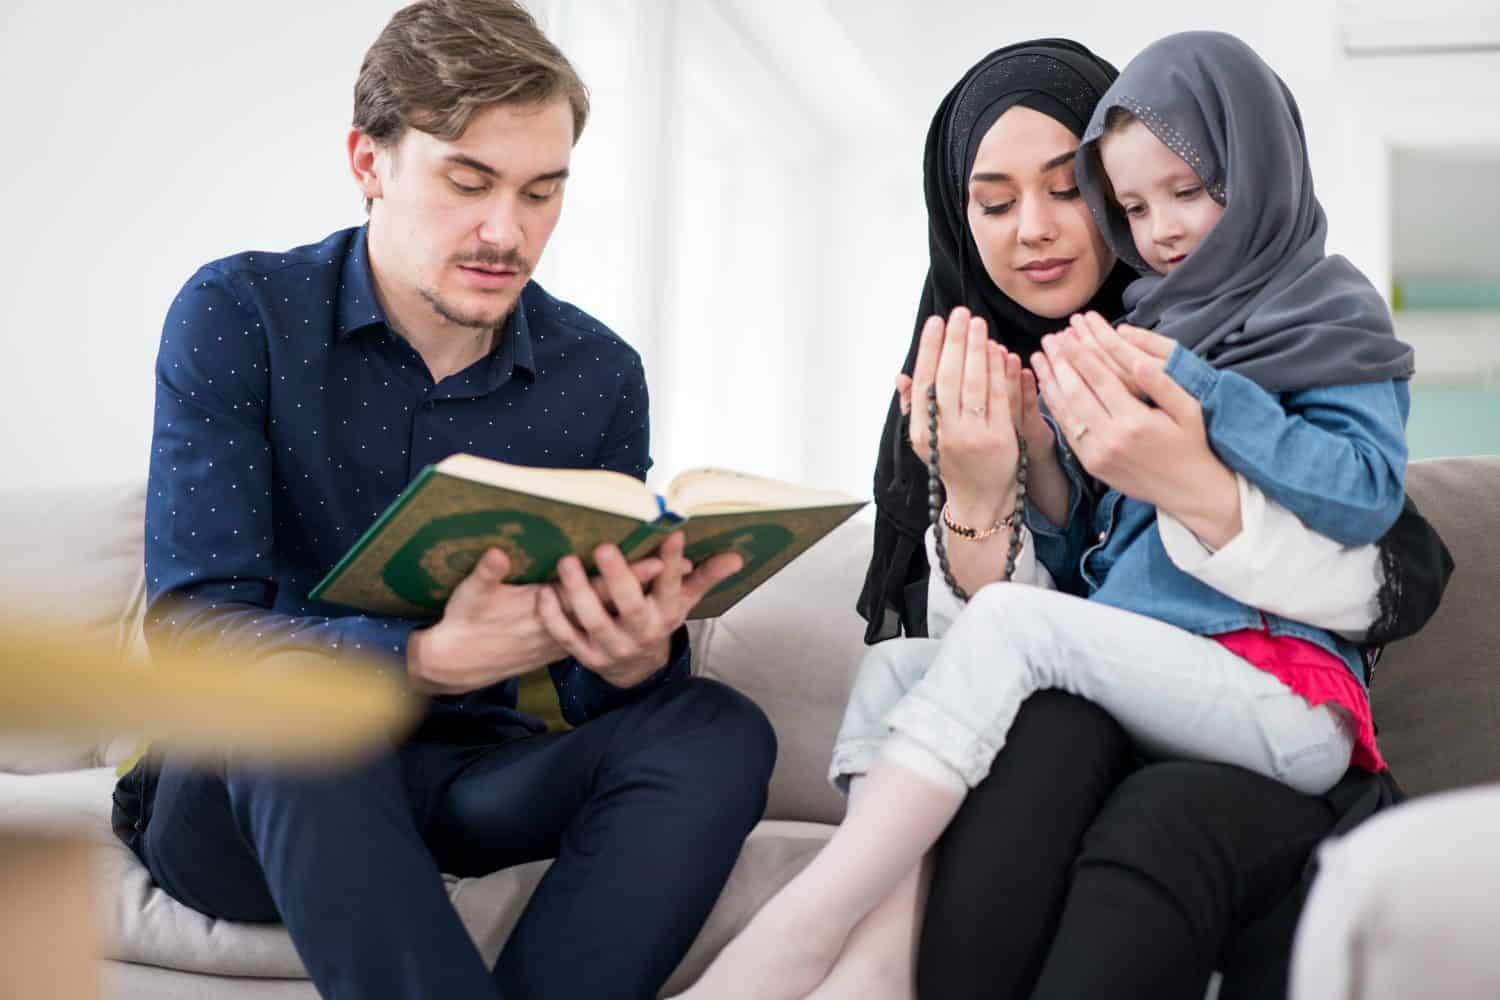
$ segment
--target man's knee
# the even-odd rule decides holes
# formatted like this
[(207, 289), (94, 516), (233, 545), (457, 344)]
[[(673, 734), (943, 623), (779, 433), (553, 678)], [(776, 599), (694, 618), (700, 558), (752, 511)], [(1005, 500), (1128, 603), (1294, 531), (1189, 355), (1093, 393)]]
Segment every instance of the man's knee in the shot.
[(769, 720), (758, 705), (742, 693), (716, 680), (694, 677), (671, 684), (653, 696), (656, 736), (649, 742), (670, 748), (670, 754), (658, 755), (652, 766), (668, 768), (684, 792), (724, 806), (739, 797), (757, 819), (764, 806), (766, 789), (776, 759), (777, 739)]
[(710, 744), (731, 759), (739, 761), (747, 772), (767, 780), (774, 765), (777, 752), (777, 740), (773, 727), (763, 710), (747, 696), (722, 682), (705, 678), (692, 678), (686, 684), (692, 703), (692, 711), (707, 721)]

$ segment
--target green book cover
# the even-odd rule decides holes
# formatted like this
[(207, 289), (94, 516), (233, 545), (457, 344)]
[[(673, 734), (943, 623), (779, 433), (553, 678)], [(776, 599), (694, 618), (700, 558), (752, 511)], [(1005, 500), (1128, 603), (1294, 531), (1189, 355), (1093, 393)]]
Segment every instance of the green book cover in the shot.
[(566, 554), (577, 554), (592, 573), (592, 551), (600, 544), (615, 543), (631, 561), (651, 554), (672, 530), (683, 530), (686, 541), (685, 556), (695, 564), (721, 552), (738, 551), (745, 559), (744, 569), (711, 591), (690, 613), (691, 618), (718, 617), (865, 504), (853, 497), (725, 470), (696, 469), (675, 478), (663, 498), (630, 476), (611, 472), (530, 468), (461, 454), (424, 469), (311, 592), (310, 597), (374, 613), (413, 618), (438, 618), (448, 596), (490, 546), (504, 550), (512, 563), (511, 583), (532, 583), (554, 579), (557, 562)]

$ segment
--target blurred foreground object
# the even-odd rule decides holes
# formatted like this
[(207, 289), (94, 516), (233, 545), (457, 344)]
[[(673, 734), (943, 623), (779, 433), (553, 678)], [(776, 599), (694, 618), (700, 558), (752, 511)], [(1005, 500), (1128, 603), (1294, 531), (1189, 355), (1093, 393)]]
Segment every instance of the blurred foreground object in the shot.
[[(65, 630), (0, 620), (0, 735), (36, 738), (100, 738), (128, 730), (171, 744), (173, 754), (208, 757), (230, 748), (268, 760), (300, 764), (335, 762), (399, 737), (416, 721), (421, 702), (406, 691), (401, 677), (381, 672), (372, 664), (294, 653), (228, 663), (209, 654), (160, 656), (139, 670), (121, 669), (118, 647)], [(8, 824), (0, 817), (0, 999), (77, 1000), (99, 996), (101, 947), (100, 904), (84, 835), (61, 834)]]
[(369, 663), (294, 652), (228, 662), (209, 653), (155, 656), (142, 669), (121, 669), (118, 651), (111, 645), (0, 621), (0, 734), (99, 739), (128, 730), (170, 744), (174, 754), (208, 755), (230, 748), (278, 760), (323, 760), (359, 751), (400, 735), (416, 720), (419, 702), (408, 693), (402, 679)]

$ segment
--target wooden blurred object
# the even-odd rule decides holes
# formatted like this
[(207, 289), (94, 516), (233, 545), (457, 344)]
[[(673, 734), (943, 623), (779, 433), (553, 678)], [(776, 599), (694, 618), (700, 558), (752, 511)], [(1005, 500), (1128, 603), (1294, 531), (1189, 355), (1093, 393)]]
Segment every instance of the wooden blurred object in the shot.
[(305, 653), (282, 653), (265, 658), (227, 662), (210, 654), (153, 656), (149, 666), (125, 665), (111, 645), (0, 620), (0, 734), (100, 740), (131, 732), (170, 744), (174, 753), (211, 753), (231, 747), (278, 760), (324, 760), (360, 750), (402, 734), (417, 718), (418, 702), (408, 693), (402, 678), (369, 663)]
[[(265, 759), (305, 765), (335, 761), (400, 737), (417, 718), (420, 702), (407, 691), (402, 678), (371, 663), (289, 652), (250, 661), (225, 661), (210, 654), (155, 657), (137, 670), (122, 662), (115, 646), (40, 626), (0, 620), (0, 733), (9, 736), (103, 740), (128, 731), (170, 744), (174, 755), (210, 755), (228, 749)], [(0, 1000), (86, 1000), (100, 996), (100, 906), (85, 834), (63, 836), (5, 828), (0, 815)]]
[(0, 998), (19, 1000), (75, 1000), (100, 996), (100, 905), (85, 837), (63, 837), (0, 830), (0, 963)]

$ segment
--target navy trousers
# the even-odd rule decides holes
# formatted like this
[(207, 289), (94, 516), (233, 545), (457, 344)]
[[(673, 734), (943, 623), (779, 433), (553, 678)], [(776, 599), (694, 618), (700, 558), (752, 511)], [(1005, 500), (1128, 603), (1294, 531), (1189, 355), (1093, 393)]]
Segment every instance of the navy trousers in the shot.
[[(776, 747), (771, 727), (755, 704), (718, 682), (694, 678), (671, 683), (576, 730), (473, 747), (417, 738), (355, 767), (323, 773), (292, 773), (229, 759), (218, 767), (163, 765), (141, 851), (155, 881), (172, 897), (208, 915), (237, 921), (283, 921), (321, 996), (335, 1000), (618, 998), (653, 998), (693, 941), (736, 861), (742, 842), (762, 814)], [(555, 858), (492, 970), (487, 970), (449, 901), (439, 872), (473, 877), (542, 858)]]

